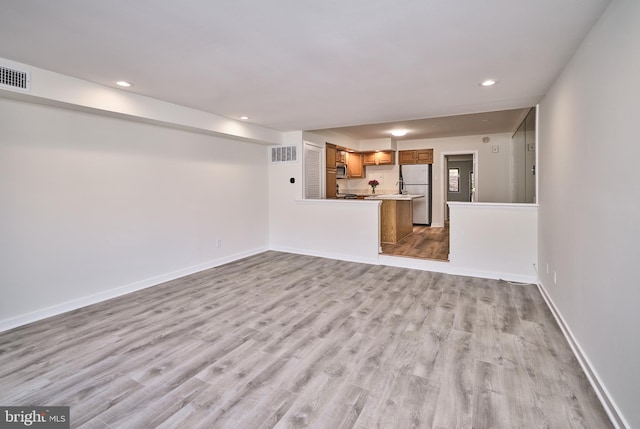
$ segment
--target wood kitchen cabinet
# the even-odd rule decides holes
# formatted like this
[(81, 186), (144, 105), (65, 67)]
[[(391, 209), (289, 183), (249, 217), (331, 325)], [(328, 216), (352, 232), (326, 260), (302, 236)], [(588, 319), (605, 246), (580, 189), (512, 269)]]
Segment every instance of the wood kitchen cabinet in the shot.
[(334, 145), (330, 143), (326, 143), (326, 168), (334, 168), (335, 170), (336, 164), (336, 158), (337, 154), (336, 145)]
[(417, 150), (416, 153), (416, 160), (417, 158), (416, 164), (433, 164), (433, 149), (426, 149), (422, 150)]
[(384, 152), (378, 152), (376, 153), (377, 157), (377, 165), (391, 165), (395, 164), (395, 152), (393, 151), (386, 151)]
[(375, 165), (375, 152), (370, 152), (372, 153), (366, 153), (362, 154), (363, 158), (363, 165)]
[(402, 165), (406, 165), (415, 164), (416, 162), (416, 151), (410, 150), (406, 150), (404, 151), (399, 151), (399, 164)]
[(422, 149), (418, 150), (409, 150), (399, 151), (399, 165), (424, 164), (433, 164), (433, 149)]
[(383, 200), (381, 206), (380, 224), (381, 232), (381, 243), (394, 244), (413, 232), (412, 204), (412, 200)]
[(336, 153), (336, 161), (337, 163), (346, 164), (347, 162), (347, 152), (344, 150), (337, 150)]
[(325, 198), (329, 199), (332, 198), (336, 198), (337, 194), (337, 190), (336, 187), (337, 183), (336, 174), (336, 146), (330, 143), (326, 143), (326, 158), (325, 181), (325, 192), (326, 190)]
[(380, 152), (368, 152), (363, 154), (363, 165), (391, 165), (395, 164), (395, 151), (382, 151)]
[(336, 168), (326, 168), (326, 199), (335, 199), (337, 196), (337, 186), (336, 171)]
[(349, 153), (346, 155), (347, 167), (347, 174), (349, 178), (364, 178), (363, 158), (362, 154), (353, 153)]

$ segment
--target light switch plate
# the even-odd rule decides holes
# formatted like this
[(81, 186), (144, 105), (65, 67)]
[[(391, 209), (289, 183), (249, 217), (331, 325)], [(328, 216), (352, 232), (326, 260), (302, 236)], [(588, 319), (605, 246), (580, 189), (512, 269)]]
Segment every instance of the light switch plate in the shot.
[(492, 153), (498, 153), (499, 151), (499, 146), (497, 145), (493, 145), (492, 148)]

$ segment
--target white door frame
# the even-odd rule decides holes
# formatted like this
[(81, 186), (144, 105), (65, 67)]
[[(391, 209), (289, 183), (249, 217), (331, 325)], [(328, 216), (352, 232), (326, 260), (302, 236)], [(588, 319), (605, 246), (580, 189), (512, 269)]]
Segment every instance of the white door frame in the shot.
[(478, 179), (479, 173), (478, 150), (457, 150), (455, 151), (444, 151), (440, 152), (442, 169), (441, 174), (441, 193), (443, 200), (443, 220), (447, 220), (447, 199), (448, 169), (447, 156), (452, 155), (467, 155), (471, 154), (473, 157), (473, 171), (475, 188), (471, 190), (472, 196), (472, 202), (477, 202), (477, 193), (479, 181)]

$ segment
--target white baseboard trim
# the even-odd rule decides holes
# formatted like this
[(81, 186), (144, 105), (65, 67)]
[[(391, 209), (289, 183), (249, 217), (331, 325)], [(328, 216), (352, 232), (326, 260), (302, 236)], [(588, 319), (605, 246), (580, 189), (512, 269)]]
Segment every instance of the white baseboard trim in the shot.
[(310, 256), (339, 260), (350, 262), (363, 263), (368, 264), (379, 265), (378, 257), (365, 257), (342, 254), (331, 252), (318, 251), (305, 249), (293, 248), (285, 246), (276, 246), (270, 246), (270, 250), (303, 255)]
[(266, 251), (269, 249), (265, 246), (226, 256), (210, 261), (156, 276), (107, 290), (94, 294), (51, 306), (28, 313), (7, 319), (0, 320), (0, 332), (1, 332), (64, 313), (114, 298), (143, 289), (154, 286), (192, 274), (212, 268)]
[(535, 284), (537, 280), (536, 275), (528, 275), (479, 270), (475, 269), (457, 266), (456, 264), (451, 262), (419, 259), (398, 256), (380, 255), (380, 264), (390, 266), (428, 271), (438, 272), (448, 274), (493, 279), (503, 280), (522, 283)]
[(427, 260), (407, 257), (393, 256), (381, 254), (379, 256), (379, 263), (382, 265), (403, 268), (414, 269), (426, 271), (430, 271), (449, 274), (451, 269), (449, 261), (443, 261)]
[(522, 283), (533, 284), (537, 283), (537, 276), (479, 270), (456, 266), (450, 262), (430, 260), (379, 254), (374, 257), (367, 257), (348, 255), (332, 252), (328, 252), (282, 246), (270, 246), (270, 250), (346, 261), (351, 262), (391, 266), (395, 267), (437, 272), (448, 274), (492, 279), (496, 279)]
[(613, 424), (616, 429), (627, 429), (631, 427), (626, 420), (615, 403), (598, 374), (562, 316), (542, 283), (539, 280), (537, 283), (538, 289), (561, 329), (580, 365)]

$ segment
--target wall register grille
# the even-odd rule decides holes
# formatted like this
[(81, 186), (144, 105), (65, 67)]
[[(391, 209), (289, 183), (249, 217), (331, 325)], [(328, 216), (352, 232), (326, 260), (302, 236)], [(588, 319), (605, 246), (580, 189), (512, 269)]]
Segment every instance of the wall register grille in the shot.
[(271, 163), (286, 163), (297, 162), (297, 146), (278, 146), (271, 148)]
[(5, 89), (24, 92), (30, 92), (30, 74), (29, 72), (13, 69), (2, 66), (0, 66), (0, 88)]

